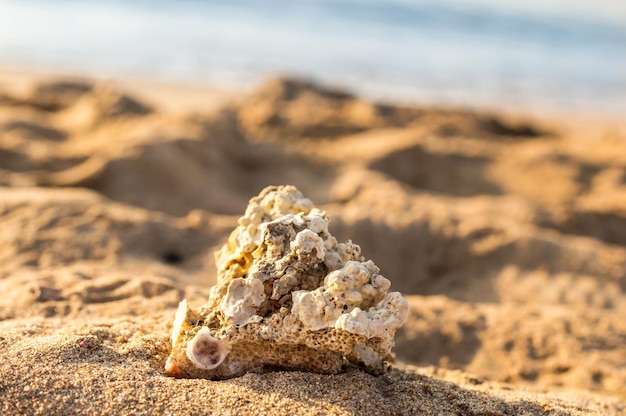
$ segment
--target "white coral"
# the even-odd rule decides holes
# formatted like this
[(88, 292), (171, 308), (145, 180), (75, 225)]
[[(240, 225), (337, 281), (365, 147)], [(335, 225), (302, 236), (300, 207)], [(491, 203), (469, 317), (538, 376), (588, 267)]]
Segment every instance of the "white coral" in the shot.
[(229, 378), (250, 371), (262, 371), (267, 366), (330, 373), (339, 372), (347, 359), (373, 372), (382, 372), (384, 359), (390, 355), (395, 332), (407, 319), (408, 304), (398, 292), (389, 292), (391, 284), (379, 271), (372, 261), (364, 261), (359, 246), (349, 241), (340, 244), (329, 232), (327, 214), (318, 209), (293, 186), (267, 188), (251, 200), (237, 228), (231, 233), (228, 243), (217, 253), (218, 283), (212, 288), (208, 304), (197, 310), (189, 309), (183, 300), (177, 314), (173, 333), (173, 348), (166, 367), (167, 373), (179, 377)]
[(312, 253), (315, 249), (315, 254), (320, 260), (324, 260), (326, 249), (325, 251), (324, 242), (318, 234), (309, 229), (305, 229), (297, 234), (295, 238), (291, 243), (291, 250), (300, 255)]
[(231, 281), (226, 294), (221, 301), (220, 307), (228, 323), (239, 325), (244, 325), (254, 317), (258, 308), (265, 299), (264, 291), (264, 287), (261, 281), (241, 278), (236, 278)]
[(377, 273), (379, 269), (370, 261), (362, 263), (350, 261), (342, 269), (331, 272), (325, 279), (324, 285), (313, 291), (296, 291), (292, 293), (293, 304), (292, 311), (304, 325), (304, 327), (316, 331), (325, 328), (334, 328), (369, 338), (377, 337), (387, 339), (406, 321), (408, 310), (408, 305), (398, 292), (386, 294), (390, 286), (389, 281)]
[(366, 311), (359, 308), (354, 308), (349, 314), (341, 315), (337, 320), (334, 327), (354, 334), (362, 335), (368, 338), (374, 338), (389, 339), (389, 333), (394, 333), (406, 321), (408, 313), (408, 304), (397, 291), (387, 295), (383, 301)]

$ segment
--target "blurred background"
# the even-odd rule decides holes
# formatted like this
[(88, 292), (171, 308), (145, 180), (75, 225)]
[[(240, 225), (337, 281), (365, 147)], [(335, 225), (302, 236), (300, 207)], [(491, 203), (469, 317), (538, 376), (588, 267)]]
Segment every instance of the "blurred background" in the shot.
[(616, 114), (626, 108), (626, 4), (621, 0), (439, 0), (181, 0), (92, 1), (60, 0), (0, 0), (0, 64), (103, 76), (138, 76), (243, 89), (275, 73), (310, 76), (327, 83), (351, 87), (361, 95), (387, 100), (454, 105), (591, 111)]

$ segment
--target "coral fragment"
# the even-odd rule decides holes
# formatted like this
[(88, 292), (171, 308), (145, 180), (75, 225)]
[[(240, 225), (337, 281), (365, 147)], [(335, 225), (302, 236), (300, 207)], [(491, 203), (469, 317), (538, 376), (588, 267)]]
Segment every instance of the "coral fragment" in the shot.
[(383, 372), (393, 346), (395, 332), (407, 319), (408, 304), (398, 292), (389, 292), (391, 284), (379, 271), (372, 261), (364, 261), (359, 246), (351, 242), (339, 243), (329, 232), (327, 214), (318, 209), (293, 186), (266, 187), (258, 196), (251, 199), (244, 215), (224, 246), (217, 252), (218, 282), (213, 288), (207, 304), (194, 311), (182, 300), (177, 313), (172, 334), (172, 350), (166, 365), (166, 373), (176, 377), (198, 377), (212, 379), (225, 379), (251, 372), (262, 372), (277, 368), (326, 373), (338, 373), (348, 365), (355, 365), (373, 373)]

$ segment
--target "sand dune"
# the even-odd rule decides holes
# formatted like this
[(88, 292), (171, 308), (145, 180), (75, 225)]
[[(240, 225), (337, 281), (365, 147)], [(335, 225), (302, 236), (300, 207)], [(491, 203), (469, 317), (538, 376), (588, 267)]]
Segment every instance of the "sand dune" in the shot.
[[(44, 81), (23, 92), (0, 92), (0, 293), (1, 414), (97, 413), (126, 414), (220, 413), (245, 414), (620, 414), (626, 410), (626, 180), (626, 139), (619, 130), (573, 133), (560, 123), (460, 110), (414, 108), (368, 102), (348, 93), (301, 80), (275, 79), (250, 94), (190, 112), (169, 112), (168, 106), (129, 95), (110, 85), (76, 80)], [(249, 199), (268, 184), (294, 184), (331, 215), (330, 231), (341, 240), (353, 239), (411, 303), (410, 319), (397, 336), (396, 362), (389, 374), (378, 378), (355, 370), (338, 376), (278, 372), (219, 382), (165, 378), (162, 365), (168, 353), (168, 333), (177, 303), (186, 296), (195, 306), (203, 303), (216, 276), (212, 252), (224, 242)]]

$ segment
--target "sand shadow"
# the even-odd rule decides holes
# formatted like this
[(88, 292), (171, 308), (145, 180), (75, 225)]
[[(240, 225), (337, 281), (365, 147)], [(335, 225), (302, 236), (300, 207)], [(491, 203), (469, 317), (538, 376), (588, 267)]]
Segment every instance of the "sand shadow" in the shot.
[(563, 223), (559, 223), (549, 220), (540, 222), (542, 226), (552, 228), (564, 233), (585, 236), (594, 238), (609, 244), (626, 246), (626, 216), (620, 215), (619, 213), (609, 212), (581, 211), (576, 210), (569, 213), (567, 221)]
[(20, 120), (15, 120), (2, 124), (0, 127), (4, 133), (10, 132), (14, 134), (18, 134), (29, 140), (46, 140), (54, 142), (59, 142), (64, 140), (67, 138), (67, 134), (60, 130), (30, 121)]
[[(353, 369), (341, 375), (324, 375), (294, 372), (280, 372), (257, 375), (252, 374), (221, 382), (252, 390), (258, 394), (277, 394), (281, 397), (296, 401), (306, 407), (312, 406), (319, 407), (322, 402), (331, 410), (333, 405), (351, 414), (404, 415), (435, 414), (484, 415), (486, 407), (494, 410), (489, 414), (545, 414), (540, 406), (523, 400), (508, 402), (499, 398), (475, 392), (443, 380), (409, 371), (393, 369), (387, 374), (380, 376), (375, 376)], [(293, 385), (303, 385), (302, 377), (307, 379), (308, 389), (284, 389), (285, 383), (293, 378)], [(477, 385), (483, 381), (474, 379)]]
[(330, 201), (330, 185), (335, 176), (335, 168), (311, 161), (301, 155), (289, 153), (279, 145), (246, 142), (234, 132), (226, 132), (218, 141), (213, 137), (199, 138), (181, 137), (164, 140), (151, 140), (137, 146), (122, 156), (112, 158), (94, 157), (66, 172), (60, 172), (41, 179), (41, 183), (50, 186), (79, 186), (89, 188), (117, 201), (182, 217), (195, 208), (215, 213), (235, 215), (243, 212), (251, 195), (255, 195), (266, 186), (287, 183), (295, 185), (310, 198), (322, 203)]
[(14, 172), (21, 173), (27, 172), (33, 169), (34, 163), (29, 156), (20, 152), (15, 151), (7, 149), (0, 148), (0, 169), (2, 169)]
[(24, 101), (24, 103), (34, 108), (45, 111), (54, 112), (64, 109), (72, 105), (81, 97), (93, 91), (94, 87), (92, 83), (69, 79), (59, 79), (55, 80), (41, 82), (34, 86), (28, 97)]
[[(338, 216), (333, 219), (330, 229), (339, 241), (351, 239), (359, 243), (365, 258), (372, 259), (380, 268), (385, 276), (392, 281), (392, 288), (406, 294), (415, 294), (426, 295), (439, 294), (441, 280), (456, 269), (465, 269), (469, 263), (476, 262), (478, 258), (472, 253), (471, 246), (477, 240), (498, 232), (494, 229), (483, 229), (470, 234), (464, 238), (448, 236), (438, 232), (432, 228), (428, 218), (399, 226), (392, 226), (382, 221), (377, 221), (367, 218), (348, 223)], [(485, 292), (484, 297), (490, 301), (497, 301), (497, 294)]]
[(525, 123), (515, 124), (507, 123), (497, 117), (489, 116), (477, 116), (477, 129), (492, 136), (518, 138), (534, 138), (552, 135), (552, 133), (545, 132), (529, 123)]
[[(450, 324), (454, 330), (438, 321), (431, 322), (427, 330), (412, 330), (406, 327), (401, 328), (396, 335), (396, 345), (394, 350), (398, 359), (403, 362), (421, 366), (443, 366), (447, 368), (462, 369), (470, 363), (483, 344), (479, 336), (486, 327), (484, 316), (479, 316), (473, 320), (465, 319), (456, 321)], [(410, 310), (409, 323), (418, 323), (425, 318), (416, 310)], [(455, 319), (450, 317), (451, 321)]]
[(370, 164), (370, 168), (384, 173), (414, 188), (420, 189), (441, 194), (446, 194), (463, 197), (478, 195), (498, 195), (503, 192), (498, 185), (488, 180), (485, 171), (491, 162), (488, 158), (476, 156), (470, 157), (459, 154), (437, 153), (429, 151), (420, 145), (416, 145), (390, 154)]
[[(612, 265), (590, 248), (562, 243), (559, 239), (547, 237), (517, 237), (512, 240), (505, 230), (490, 227), (478, 229), (464, 236), (449, 235), (438, 229), (432, 227), (428, 218), (400, 225), (387, 224), (384, 220), (375, 221), (367, 217), (350, 223), (339, 217), (333, 219), (330, 229), (339, 241), (350, 239), (359, 243), (364, 257), (373, 260), (380, 268), (383, 275), (392, 281), (392, 289), (406, 294), (429, 295), (443, 295), (462, 301), (500, 303), (500, 289), (496, 285), (496, 280), (503, 270), (511, 266), (523, 273), (540, 270), (550, 275), (568, 273), (574, 276), (595, 276), (598, 281), (615, 282), (617, 278), (611, 274)], [(477, 253), (473, 246), (484, 239), (491, 239), (493, 246), (490, 250)]]

